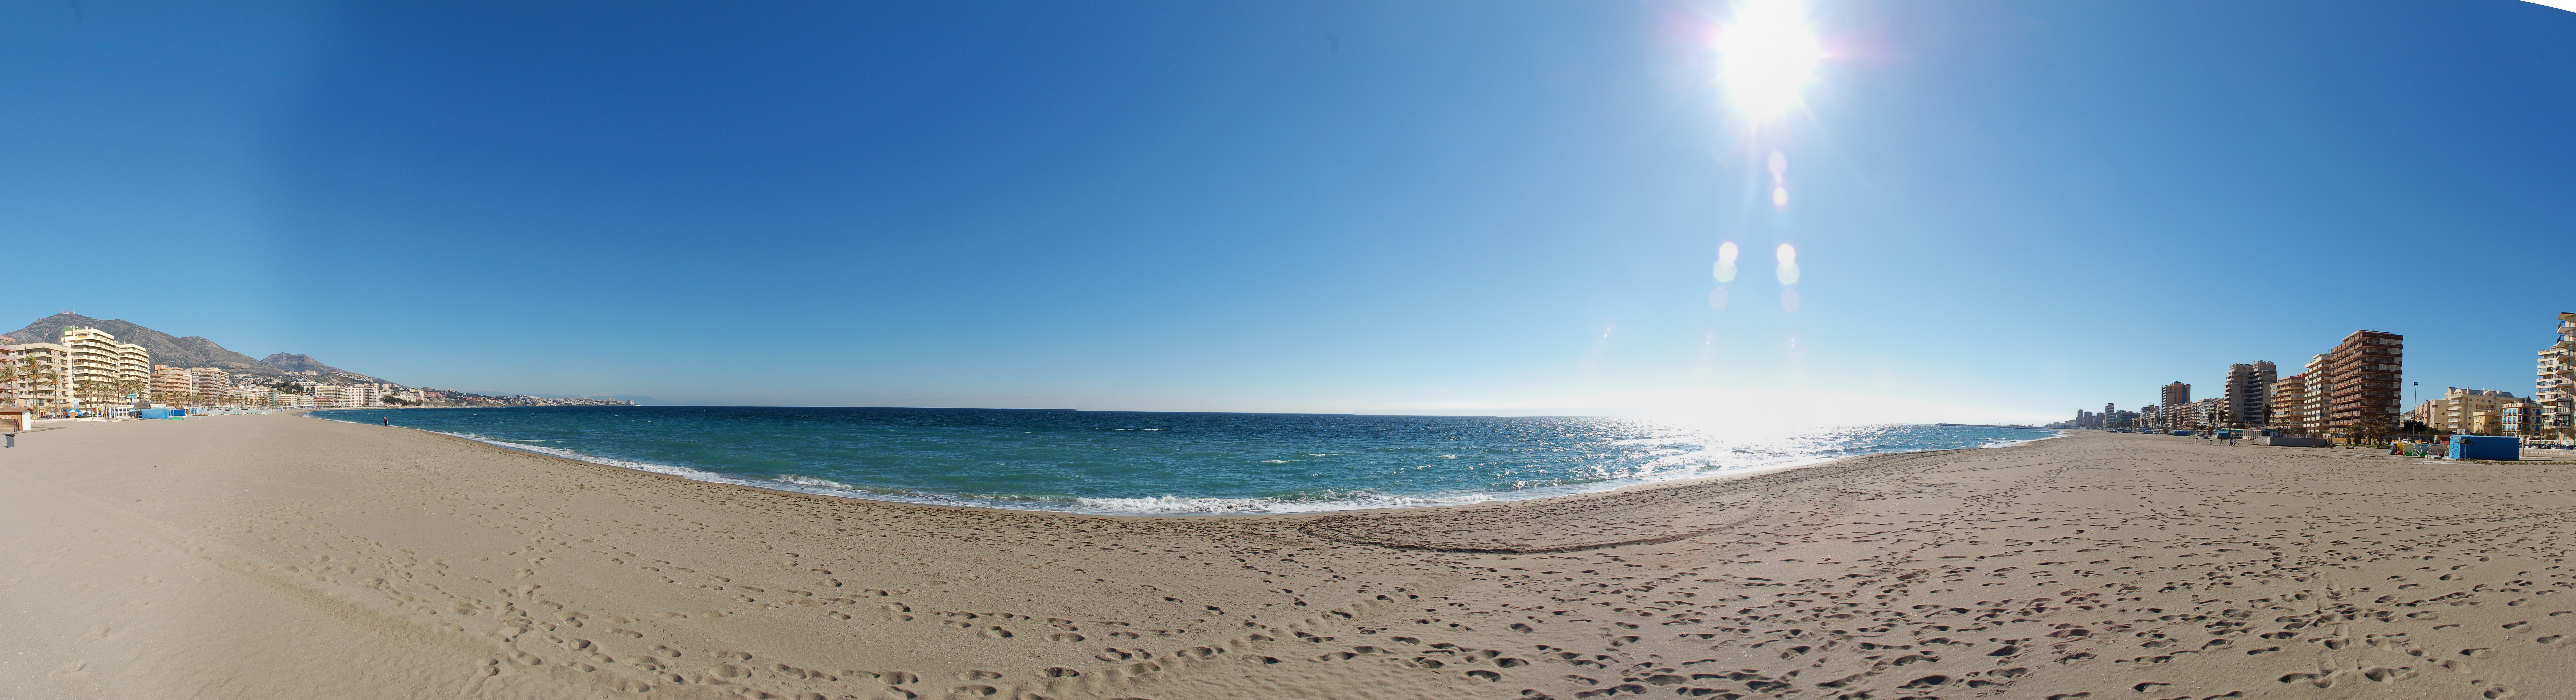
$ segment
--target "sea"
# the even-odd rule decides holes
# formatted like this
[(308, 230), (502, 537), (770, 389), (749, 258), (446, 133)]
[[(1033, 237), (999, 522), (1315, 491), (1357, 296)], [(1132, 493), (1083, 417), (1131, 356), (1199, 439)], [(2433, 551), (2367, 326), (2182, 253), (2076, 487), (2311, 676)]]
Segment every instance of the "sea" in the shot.
[(2003, 446), (2061, 435), (2056, 431), (1965, 426), (1871, 425), (1750, 434), (1680, 421), (1625, 417), (1503, 417), (1127, 412), (986, 409), (619, 406), (329, 410), (308, 413), (324, 419), (436, 431), (500, 446), (706, 481), (826, 495), (960, 506), (1113, 514), (1285, 513), (1459, 504), (1583, 493), (1674, 479), (1789, 468), (1867, 454)]

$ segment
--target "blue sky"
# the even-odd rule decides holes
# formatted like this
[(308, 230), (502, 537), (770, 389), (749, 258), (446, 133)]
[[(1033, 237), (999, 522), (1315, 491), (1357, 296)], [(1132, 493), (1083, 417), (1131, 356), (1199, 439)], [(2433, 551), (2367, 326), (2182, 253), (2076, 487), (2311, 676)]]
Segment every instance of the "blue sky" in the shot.
[[(2214, 385), (2231, 361), (2298, 362), (2358, 327), (2406, 334), (2409, 382), (2527, 391), (2554, 313), (2568, 310), (2576, 209), (2576, 14), (2526, 2), (2364, 3), (1808, 2), (1809, 20), (1827, 53), (1791, 115), (1756, 124), (1728, 102), (1710, 40), (1731, 18), (1727, 3), (512, 3), (149, 3), (95, 1), (0, 5), (0, 222), (20, 284), (0, 298), (0, 319), (32, 319), (66, 309), (212, 339), (252, 356), (291, 351), (407, 383), (488, 391), (648, 395), (673, 403), (1441, 413), (1591, 413), (1781, 406), (1861, 420), (2053, 420), (2077, 408), (2150, 403), (2164, 381)], [(1726, 241), (1743, 251), (1723, 308), (1711, 308), (1712, 264)], [(1788, 208), (1769, 201), (1771, 151), (1784, 154)], [(1781, 284), (1773, 251), (1796, 247), (1798, 282)]]

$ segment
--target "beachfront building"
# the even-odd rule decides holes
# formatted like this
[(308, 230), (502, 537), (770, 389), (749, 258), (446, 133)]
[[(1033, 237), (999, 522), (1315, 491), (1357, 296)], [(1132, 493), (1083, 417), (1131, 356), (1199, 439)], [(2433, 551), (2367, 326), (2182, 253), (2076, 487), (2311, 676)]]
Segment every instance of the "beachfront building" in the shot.
[(2177, 381), (2161, 387), (2159, 405), (2169, 407), (2179, 407), (2191, 403), (2191, 385)]
[(2521, 403), (2510, 392), (2449, 387), (2434, 409), (2436, 421), (2427, 424), (2431, 427), (2456, 433), (2476, 435), (2499, 435), (2504, 406), (2509, 403)]
[(2308, 356), (2307, 370), (2308, 382), (2308, 396), (2301, 396), (2298, 400), (2298, 413), (2308, 427), (2308, 435), (2323, 435), (2326, 430), (2326, 394), (2334, 394), (2334, 376), (2329, 376), (2325, 369), (2334, 365), (2334, 358), (2323, 353)]
[(2159, 394), (2159, 410), (2156, 423), (2158, 427), (2181, 428), (2191, 425), (2190, 417), (2184, 412), (2191, 403), (2191, 385), (2177, 381), (2161, 386)]
[(2557, 315), (2556, 342), (2538, 352), (2537, 377), (2532, 400), (2537, 412), (2530, 417), (2529, 438), (2556, 441), (2576, 440), (2576, 312), (2562, 312)]
[(69, 348), (53, 343), (23, 343), (0, 346), (0, 358), (8, 362), (10, 387), (7, 406), (37, 410), (40, 415), (59, 416), (70, 406), (72, 398)]
[(2267, 391), (2267, 424), (2280, 433), (2295, 435), (2305, 435), (2310, 433), (2302, 408), (2306, 393), (2307, 374), (2302, 373), (2275, 380)]
[(187, 369), (163, 365), (154, 365), (150, 393), (153, 401), (164, 403), (189, 403), (196, 392), (196, 388)]
[(2151, 429), (2161, 426), (2159, 406), (2150, 405), (2141, 408), (2135, 418), (2132, 419), (2132, 427), (2143, 429)]
[(2269, 391), (2277, 380), (2277, 367), (2272, 361), (2259, 361), (2255, 363), (2238, 363), (2230, 366), (2224, 391), (2232, 422), (2252, 426), (2269, 424)]
[(201, 367), (187, 370), (197, 402), (201, 404), (226, 404), (232, 401), (231, 380), (230, 373), (219, 368)]
[(2331, 392), (2326, 395), (2325, 426), (2328, 435), (2349, 439), (2360, 439), (2376, 425), (2391, 430), (2397, 427), (2401, 411), (2402, 361), (2403, 335), (2359, 329), (2347, 336), (2328, 353), (2327, 372)]
[(358, 384), (354, 385), (314, 385), (311, 389), (312, 404), (318, 407), (363, 408), (379, 406), (384, 395), (383, 386), (378, 384)]
[(2186, 407), (2188, 427), (2196, 429), (2209, 429), (2226, 426), (2228, 420), (2226, 402), (2219, 397), (2190, 402)]
[(149, 390), (153, 367), (149, 351), (140, 345), (120, 342), (116, 343), (118, 384), (136, 399)]
[(246, 382), (226, 388), (227, 395), (241, 406), (262, 407), (274, 405), (274, 390), (267, 386), (253, 382)]
[(138, 345), (118, 342), (113, 335), (101, 329), (80, 327), (65, 327), (62, 332), (62, 345), (69, 350), (72, 391), (76, 402), (106, 405), (117, 404), (146, 395), (151, 389), (153, 371), (148, 351)]
[(2494, 434), (2513, 437), (2527, 437), (2533, 426), (2530, 419), (2537, 415), (2537, 404), (2531, 401), (2525, 400), (2501, 403), (2498, 429)]

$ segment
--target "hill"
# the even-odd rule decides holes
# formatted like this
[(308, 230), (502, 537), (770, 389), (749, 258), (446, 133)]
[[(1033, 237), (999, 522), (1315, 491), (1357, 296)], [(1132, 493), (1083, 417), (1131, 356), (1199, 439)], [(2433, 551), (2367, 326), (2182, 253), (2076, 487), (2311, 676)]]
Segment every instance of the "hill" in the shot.
[(380, 382), (385, 380), (329, 366), (306, 355), (285, 353), (274, 353), (269, 356), (261, 359), (261, 363), (291, 374), (317, 375), (323, 377), (345, 381), (364, 382)]
[(217, 367), (232, 373), (266, 376), (285, 376), (284, 371), (223, 347), (201, 336), (177, 337), (123, 320), (101, 320), (67, 312), (35, 320), (20, 330), (4, 335), (18, 342), (60, 343), (63, 329), (67, 327), (92, 327), (105, 330), (121, 341), (142, 346), (152, 354), (154, 363), (179, 367)]
[(275, 367), (288, 372), (316, 372), (327, 374), (344, 373), (344, 371), (320, 362), (304, 354), (274, 353), (269, 356), (261, 359), (261, 363)]
[(216, 367), (238, 376), (244, 375), (282, 378), (297, 374), (300, 379), (349, 382), (381, 382), (385, 380), (333, 367), (301, 354), (275, 353), (261, 360), (227, 349), (202, 336), (176, 337), (124, 320), (101, 320), (67, 312), (35, 320), (20, 330), (4, 335), (16, 342), (60, 343), (63, 329), (69, 327), (91, 327), (105, 330), (121, 341), (140, 345), (150, 352), (154, 363), (176, 367)]

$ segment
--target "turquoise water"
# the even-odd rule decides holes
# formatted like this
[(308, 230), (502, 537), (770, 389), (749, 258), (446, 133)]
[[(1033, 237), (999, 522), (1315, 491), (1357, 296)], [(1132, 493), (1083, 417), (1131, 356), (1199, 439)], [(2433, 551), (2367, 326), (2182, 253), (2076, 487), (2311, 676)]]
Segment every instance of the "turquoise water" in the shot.
[(1310, 511), (1464, 503), (1596, 491), (1652, 481), (1799, 465), (1860, 454), (1997, 446), (2054, 435), (2051, 431), (1905, 425), (1844, 427), (1788, 434), (1747, 436), (1646, 419), (1607, 417), (1455, 417), (1100, 412), (1049, 410), (721, 407), (526, 407), (479, 409), (330, 410), (310, 415), (370, 425), (381, 421), (545, 453), (703, 480), (823, 494), (969, 506), (1134, 514)]

